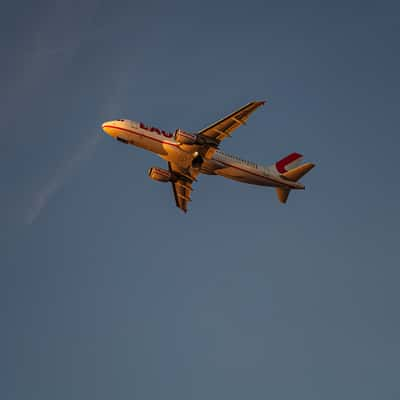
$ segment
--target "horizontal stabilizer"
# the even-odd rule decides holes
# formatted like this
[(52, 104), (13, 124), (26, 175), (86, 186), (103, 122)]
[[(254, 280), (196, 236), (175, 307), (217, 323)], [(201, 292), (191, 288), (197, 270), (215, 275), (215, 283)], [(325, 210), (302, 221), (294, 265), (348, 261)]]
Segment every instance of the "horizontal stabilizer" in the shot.
[[(315, 164), (311, 163), (306, 163), (281, 174), (282, 178), (295, 182), (296, 182), (308, 172), (313, 168), (314, 168)], [(276, 190), (278, 198), (281, 203), (286, 203), (290, 192), (290, 189), (287, 188), (277, 187)]]
[(290, 192), (290, 189), (283, 188), (277, 187), (276, 190), (278, 197), (279, 201), (282, 203), (286, 203), (288, 197)]
[(302, 165), (301, 165), (282, 174), (282, 177), (291, 181), (297, 182), (297, 181), (313, 168), (314, 168), (315, 164), (311, 163), (306, 163)]

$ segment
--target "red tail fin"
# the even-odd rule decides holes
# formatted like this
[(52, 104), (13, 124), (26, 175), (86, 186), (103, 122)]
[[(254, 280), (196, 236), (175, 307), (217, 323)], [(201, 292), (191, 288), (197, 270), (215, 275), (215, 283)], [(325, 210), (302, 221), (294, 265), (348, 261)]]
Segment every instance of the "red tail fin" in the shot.
[(294, 152), (296, 153), (292, 153), (280, 160), (275, 163), (275, 166), (277, 170), (280, 174), (282, 174), (299, 165), (303, 157), (301, 154)]

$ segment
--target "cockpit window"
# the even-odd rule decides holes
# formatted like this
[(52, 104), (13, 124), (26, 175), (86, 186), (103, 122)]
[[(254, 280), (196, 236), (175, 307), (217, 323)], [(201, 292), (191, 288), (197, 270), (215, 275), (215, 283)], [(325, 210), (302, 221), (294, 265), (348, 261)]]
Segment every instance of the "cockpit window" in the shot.
[(118, 119), (117, 121), (125, 122), (124, 121), (126, 120), (122, 119)]

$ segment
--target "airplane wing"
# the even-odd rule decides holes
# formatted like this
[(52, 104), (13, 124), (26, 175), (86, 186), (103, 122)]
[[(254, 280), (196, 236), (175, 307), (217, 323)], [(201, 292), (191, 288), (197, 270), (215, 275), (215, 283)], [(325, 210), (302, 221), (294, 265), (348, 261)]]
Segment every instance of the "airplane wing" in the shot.
[(231, 114), (198, 132), (198, 136), (203, 137), (207, 142), (207, 139), (211, 139), (215, 146), (218, 146), (221, 141), (227, 137), (230, 137), (232, 132), (240, 126), (246, 123), (251, 113), (252, 113), (259, 107), (265, 104), (265, 101), (255, 101), (247, 104)]
[(174, 163), (169, 162), (168, 165), (170, 171), (177, 179), (171, 182), (173, 190), (176, 206), (186, 213), (188, 209), (188, 204), (191, 200), (190, 196), (192, 191), (192, 183), (197, 180), (195, 179), (199, 173), (199, 169), (191, 168), (187, 170), (182, 169)]
[[(263, 101), (255, 101), (247, 104), (229, 115), (197, 133), (197, 136), (203, 139), (201, 145), (196, 146), (199, 155), (207, 159), (212, 157), (221, 141), (227, 137), (230, 137), (232, 132), (240, 126), (246, 123), (250, 115), (259, 107), (266, 103)], [(191, 200), (190, 196), (192, 191), (192, 184), (200, 172), (200, 168), (190, 167), (186, 168), (179, 166), (174, 163), (168, 162), (170, 172), (175, 176), (172, 186), (177, 207), (186, 213), (188, 208), (188, 204)], [(182, 144), (183, 148), (188, 148), (188, 150), (193, 151), (193, 145), (188, 145)]]

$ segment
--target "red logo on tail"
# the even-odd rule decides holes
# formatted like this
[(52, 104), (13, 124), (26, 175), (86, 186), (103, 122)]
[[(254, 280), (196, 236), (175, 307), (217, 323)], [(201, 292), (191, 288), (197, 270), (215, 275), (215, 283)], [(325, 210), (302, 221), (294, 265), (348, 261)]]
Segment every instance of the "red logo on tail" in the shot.
[(286, 166), (290, 164), (291, 164), (296, 161), (303, 157), (301, 154), (297, 153), (292, 153), (275, 163), (276, 168), (280, 174), (288, 171), (291, 168), (287, 169)]

